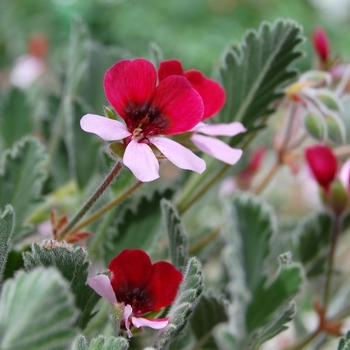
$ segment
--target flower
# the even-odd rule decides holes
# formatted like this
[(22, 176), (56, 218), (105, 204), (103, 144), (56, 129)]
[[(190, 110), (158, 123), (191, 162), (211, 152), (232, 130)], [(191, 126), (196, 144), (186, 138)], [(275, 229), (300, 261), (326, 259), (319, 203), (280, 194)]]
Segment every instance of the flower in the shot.
[(172, 135), (186, 132), (198, 124), (202, 118), (204, 109), (202, 99), (198, 93), (184, 77), (178, 76), (171, 76), (163, 80), (156, 87), (157, 74), (153, 65), (145, 59), (119, 61), (106, 72), (104, 80), (104, 87), (107, 100), (125, 122), (124, 124), (116, 120), (103, 117), (98, 115), (90, 114), (83, 116), (80, 123), (83, 130), (97, 135), (107, 141), (123, 140), (125, 148), (123, 159), (124, 165), (128, 167), (139, 180), (144, 182), (156, 180), (159, 176), (159, 163), (151, 148), (153, 144), (164, 156), (178, 167), (202, 173), (205, 169), (205, 162), (185, 147), (174, 141), (157, 135)]
[(322, 27), (317, 27), (312, 35), (313, 43), (314, 48), (321, 61), (324, 63), (328, 61), (330, 53), (330, 48), (328, 38), (326, 33)]
[[(207, 124), (200, 122), (195, 127), (190, 130), (193, 134), (190, 139), (196, 147), (203, 152), (208, 154), (213, 157), (232, 165), (238, 162), (242, 155), (242, 150), (232, 148), (222, 141), (211, 136), (234, 136), (246, 130), (240, 122), (234, 122), (227, 124)], [(186, 77), (194, 89), (196, 89), (202, 98), (204, 106), (203, 120), (213, 117), (216, 113), (220, 111), (224, 104), (226, 96), (224, 90), (219, 83), (204, 76), (200, 71), (194, 70), (183, 71), (181, 62), (175, 60), (161, 61), (158, 72), (159, 82), (173, 75)], [(202, 134), (208, 135), (211, 137), (200, 135)]]
[(331, 149), (327, 146), (323, 145), (314, 145), (316, 146), (308, 147), (305, 151), (305, 157), (312, 173), (319, 185), (324, 189), (326, 193), (328, 192), (331, 184), (334, 180), (336, 176), (338, 167), (336, 158), (333, 153)]
[(110, 278), (105, 275), (100, 275), (88, 279), (88, 284), (97, 293), (106, 299), (117, 309), (122, 309), (123, 313), (123, 318), (121, 323), (121, 327), (127, 330), (129, 338), (132, 337), (131, 327), (149, 327), (155, 329), (161, 329), (167, 326), (169, 318), (156, 319), (144, 317), (147, 313), (158, 311), (172, 303), (176, 296), (178, 288), (183, 278), (182, 274), (171, 264), (163, 261), (152, 264), (150, 258), (143, 250), (124, 250), (110, 262), (108, 268), (111, 274)]

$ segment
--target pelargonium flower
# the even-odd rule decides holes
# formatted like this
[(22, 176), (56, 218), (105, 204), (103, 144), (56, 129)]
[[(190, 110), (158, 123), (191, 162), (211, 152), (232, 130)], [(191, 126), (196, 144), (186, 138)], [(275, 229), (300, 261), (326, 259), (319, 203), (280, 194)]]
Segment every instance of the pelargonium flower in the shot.
[(305, 157), (312, 173), (321, 188), (322, 187), (328, 193), (331, 184), (334, 180), (336, 176), (338, 167), (336, 158), (333, 153), (331, 149), (327, 146), (323, 145), (314, 145), (316, 146), (308, 147), (305, 151)]
[(98, 115), (90, 114), (83, 116), (80, 123), (83, 130), (97, 135), (107, 141), (123, 140), (125, 148), (123, 162), (141, 182), (152, 181), (159, 177), (159, 163), (151, 148), (152, 144), (170, 161), (180, 168), (191, 170), (201, 173), (205, 170), (205, 162), (188, 149), (174, 141), (157, 135), (172, 135), (187, 132), (200, 122), (203, 116), (204, 109), (202, 99), (198, 92), (194, 89), (185, 77), (177, 76), (171, 76), (163, 80), (157, 85), (157, 73), (153, 65), (145, 59), (119, 61), (106, 72), (104, 80), (104, 87), (107, 100), (125, 122), (125, 124), (116, 120), (103, 117)]
[[(181, 62), (175, 60), (161, 61), (158, 72), (159, 82), (171, 76), (182, 76), (186, 77), (194, 89), (196, 89), (202, 98), (204, 105), (204, 112), (202, 120), (210, 118), (220, 111), (225, 102), (226, 95), (224, 90), (219, 83), (206, 77), (199, 70), (192, 70), (184, 71)], [(232, 148), (220, 140), (211, 136), (234, 136), (246, 130), (240, 122), (234, 122), (227, 124), (207, 124), (200, 122), (195, 127), (190, 130), (193, 134), (191, 140), (197, 148), (203, 152), (208, 154), (215, 158), (232, 165), (236, 163), (242, 156), (242, 150)], [(210, 137), (202, 135), (201, 134), (209, 135)]]
[(330, 47), (328, 38), (326, 33), (322, 27), (317, 27), (314, 32), (312, 36), (314, 49), (322, 62), (324, 63), (328, 61), (330, 54)]
[(156, 312), (169, 305), (174, 301), (180, 284), (184, 276), (171, 264), (163, 261), (152, 264), (150, 258), (144, 251), (136, 249), (137, 250), (124, 250), (109, 263), (110, 278), (105, 275), (100, 275), (88, 279), (88, 284), (97, 293), (106, 299), (118, 310), (122, 309), (123, 313), (123, 317), (121, 323), (121, 328), (126, 329), (129, 337), (132, 337), (131, 328), (149, 327), (155, 329), (162, 329), (167, 326), (169, 319), (167, 318), (156, 319), (152, 318), (147, 318), (147, 314), (151, 312)]

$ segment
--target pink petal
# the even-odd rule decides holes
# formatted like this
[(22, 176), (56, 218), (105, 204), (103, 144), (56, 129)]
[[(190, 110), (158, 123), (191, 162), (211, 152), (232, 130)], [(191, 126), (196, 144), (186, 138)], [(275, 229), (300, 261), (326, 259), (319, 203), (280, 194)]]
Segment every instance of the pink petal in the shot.
[(144, 59), (137, 59), (133, 60), (123, 60), (118, 62), (107, 71), (104, 78), (104, 87), (107, 100), (123, 119), (128, 119), (128, 108), (138, 106), (138, 108), (147, 107), (153, 98), (156, 86), (157, 74), (155, 69), (151, 62)]
[(183, 76), (184, 73), (183, 70), (181, 62), (177, 60), (169, 60), (165, 61), (161, 61), (159, 66), (158, 75), (159, 81), (163, 80), (167, 77), (173, 75), (178, 75)]
[(170, 161), (177, 166), (182, 169), (190, 170), (194, 171), (198, 173), (202, 173), (206, 169), (206, 165), (205, 161), (198, 157), (191, 151), (180, 144), (172, 140), (166, 138), (158, 137), (150, 137), (150, 142), (155, 145), (164, 156)]
[(226, 124), (225, 123), (215, 124), (206, 124), (202, 122), (201, 122), (190, 131), (195, 132), (197, 132), (213, 136), (234, 136), (238, 134), (246, 131), (246, 129), (241, 122), (234, 122)]
[[(156, 94), (152, 103), (150, 110), (154, 109), (159, 111), (161, 118), (159, 117), (158, 128), (162, 130), (162, 134), (171, 135), (186, 132), (199, 123), (203, 116), (204, 108), (202, 99), (198, 93), (191, 85), (186, 78), (177, 75), (173, 75), (161, 81), (156, 90)], [(166, 127), (162, 126), (166, 122)]]
[(104, 140), (107, 141), (111, 141), (120, 140), (125, 138), (131, 135), (124, 124), (118, 121), (97, 115), (91, 114), (86, 114), (81, 118), (80, 123), (82, 129), (87, 132), (96, 134)]
[(200, 95), (203, 101), (204, 105), (204, 114), (202, 119), (206, 119), (211, 117), (221, 110), (225, 102), (226, 95), (224, 90), (219, 83), (211, 79), (204, 76), (200, 71), (194, 70), (190, 70), (185, 72), (185, 76), (189, 81), (194, 89), (196, 89)]
[(133, 337), (132, 336), (132, 333), (130, 329), (130, 323), (129, 318), (132, 313), (132, 307), (128, 304), (127, 304), (124, 309), (123, 318), (124, 316), (125, 329), (126, 327), (129, 338)]
[(218, 139), (211, 137), (195, 134), (191, 136), (191, 141), (195, 144), (197, 148), (203, 152), (208, 154), (215, 158), (220, 160), (231, 165), (236, 164), (241, 157), (243, 152), (242, 150), (232, 148), (222, 141)]
[(123, 161), (124, 165), (128, 167), (132, 172), (136, 178), (143, 182), (149, 182), (159, 178), (159, 164), (157, 159), (150, 147), (146, 143), (142, 143), (132, 140), (127, 146), (124, 155)]
[(155, 329), (161, 329), (165, 328), (168, 324), (169, 322), (169, 318), (155, 319), (150, 319), (138, 317), (132, 317), (132, 322), (133, 326), (137, 328), (144, 327), (149, 327)]
[(342, 183), (347, 190), (348, 191), (350, 191), (350, 159), (348, 159), (343, 165), (341, 168), (339, 176), (339, 178)]
[(87, 283), (95, 292), (109, 301), (110, 303), (115, 304), (117, 303), (117, 300), (108, 276), (104, 275), (100, 275), (87, 279)]

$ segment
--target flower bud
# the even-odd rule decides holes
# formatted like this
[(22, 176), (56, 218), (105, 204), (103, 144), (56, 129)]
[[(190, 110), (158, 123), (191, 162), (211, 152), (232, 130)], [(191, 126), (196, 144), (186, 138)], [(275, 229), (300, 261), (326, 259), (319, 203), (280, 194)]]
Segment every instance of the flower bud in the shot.
[(320, 145), (317, 145), (310, 147), (305, 150), (305, 157), (307, 161), (309, 167), (314, 177), (320, 186), (328, 193), (329, 188), (335, 177), (337, 172), (337, 161), (332, 151), (328, 146)]
[(330, 207), (335, 213), (339, 214), (343, 212), (346, 208), (348, 204), (348, 195), (347, 191), (341, 182), (342, 181), (336, 180), (331, 184), (328, 198), (328, 202)]
[(314, 32), (312, 37), (314, 49), (321, 61), (321, 62), (325, 63), (328, 61), (330, 53), (330, 48), (328, 38), (326, 33), (323, 28), (319, 27), (317, 27)]

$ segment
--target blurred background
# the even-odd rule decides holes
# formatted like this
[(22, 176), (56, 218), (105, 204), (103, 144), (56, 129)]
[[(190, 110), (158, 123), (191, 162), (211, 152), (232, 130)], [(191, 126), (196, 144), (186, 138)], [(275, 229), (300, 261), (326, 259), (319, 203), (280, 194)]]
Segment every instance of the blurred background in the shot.
[[(48, 58), (53, 64), (64, 56), (69, 40), (71, 18), (78, 14), (88, 26), (92, 39), (107, 45), (116, 45), (127, 49), (131, 56), (147, 57), (149, 43), (154, 42), (162, 49), (165, 59), (177, 58), (183, 61), (186, 68), (198, 68), (210, 75), (213, 66), (230, 43), (239, 42), (247, 28), (257, 28), (262, 20), (272, 21), (278, 18), (292, 18), (304, 26), (304, 33), (308, 38), (316, 26), (321, 25), (329, 35), (333, 52), (346, 57), (350, 56), (349, 37), (345, 34), (350, 32), (350, 0), (295, 0), (291, 1), (271, 0), (176, 0), (170, 1), (144, 0), (0, 0), (0, 69), (10, 69), (15, 59), (27, 52), (28, 40), (33, 34), (40, 33), (46, 35), (49, 45)], [(308, 55), (299, 65), (309, 65), (312, 56)], [(311, 52), (311, 47), (309, 43), (303, 46), (306, 51)]]

